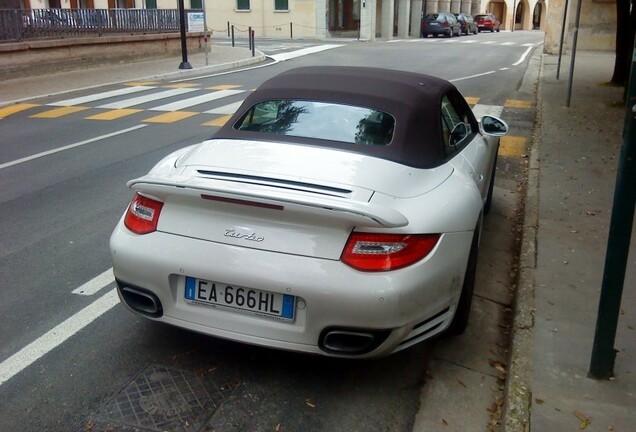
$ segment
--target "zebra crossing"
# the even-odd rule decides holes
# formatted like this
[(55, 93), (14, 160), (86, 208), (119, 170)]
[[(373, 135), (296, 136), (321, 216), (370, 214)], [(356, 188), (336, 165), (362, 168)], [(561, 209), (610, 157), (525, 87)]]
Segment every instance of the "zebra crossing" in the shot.
[[(120, 88), (73, 98), (59, 100), (44, 104), (23, 103), (0, 108), (0, 119), (21, 113), (31, 119), (56, 119), (67, 116), (78, 115), (89, 121), (114, 121), (134, 116), (141, 123), (153, 124), (162, 123), (170, 124), (198, 116), (202, 126), (217, 127), (223, 126), (252, 90), (231, 84), (207, 87), (196, 84), (166, 84), (149, 82), (143, 83), (134, 82), (125, 84)], [(505, 105), (487, 105), (479, 104), (479, 97), (466, 97), (477, 117), (487, 114), (500, 115)]]

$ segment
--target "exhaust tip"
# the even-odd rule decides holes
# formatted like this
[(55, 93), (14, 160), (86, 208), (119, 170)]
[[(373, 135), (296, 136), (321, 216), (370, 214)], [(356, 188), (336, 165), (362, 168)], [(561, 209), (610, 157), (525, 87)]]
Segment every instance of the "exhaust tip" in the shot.
[(117, 284), (121, 297), (128, 306), (133, 310), (139, 313), (153, 318), (157, 318), (163, 316), (163, 311), (161, 303), (158, 297), (153, 293), (147, 290), (124, 283), (118, 280)]
[(339, 328), (332, 328), (323, 330), (318, 344), (323, 351), (331, 354), (350, 355), (360, 355), (368, 353), (380, 346), (387, 338), (390, 334), (390, 330), (366, 330)]

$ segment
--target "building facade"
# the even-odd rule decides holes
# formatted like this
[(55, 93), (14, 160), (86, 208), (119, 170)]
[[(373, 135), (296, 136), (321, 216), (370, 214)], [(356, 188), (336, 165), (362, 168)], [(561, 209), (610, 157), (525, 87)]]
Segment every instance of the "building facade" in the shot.
[[(454, 13), (465, 12), (474, 15), (492, 12), (500, 21), (502, 30), (541, 30), (546, 32), (545, 51), (549, 53), (557, 53), (561, 44), (561, 29), (566, 26), (564, 46), (571, 45), (578, 0), (213, 0), (195, 0), (184, 0), (185, 9), (206, 9), (207, 28), (214, 33), (226, 33), (232, 26), (239, 37), (251, 27), (257, 37), (282, 38), (315, 38), (322, 39), (344, 37), (370, 41), (378, 39), (407, 38), (419, 38), (421, 18), (427, 13), (446, 11)], [(616, 0), (581, 0), (581, 19), (578, 31), (578, 46), (585, 50), (614, 50), (616, 29)], [(63, 8), (87, 8), (102, 9), (125, 8), (154, 9), (177, 9), (177, 0), (6, 0), (16, 8), (28, 9)]]

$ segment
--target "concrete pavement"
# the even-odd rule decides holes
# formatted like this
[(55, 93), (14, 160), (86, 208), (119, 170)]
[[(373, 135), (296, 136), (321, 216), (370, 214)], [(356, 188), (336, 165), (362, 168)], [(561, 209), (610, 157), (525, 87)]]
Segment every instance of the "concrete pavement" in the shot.
[[(435, 361), (422, 396), (422, 406), (414, 424), (414, 432), (490, 430), (550, 432), (555, 431), (631, 431), (636, 421), (636, 290), (634, 246), (631, 251), (616, 342), (616, 377), (609, 381), (598, 381), (587, 378), (605, 255), (606, 243), (625, 107), (621, 102), (622, 89), (602, 85), (611, 78), (614, 55), (610, 53), (581, 53), (577, 55), (571, 108), (565, 108), (569, 59), (564, 56), (561, 80), (555, 80), (556, 57), (536, 55), (538, 88), (536, 94), (538, 118), (531, 152), (520, 259), (514, 313), (496, 304), (508, 304), (509, 300), (489, 292), (486, 284), (475, 302), (472, 329), (464, 338), (462, 351), (466, 357), (462, 364), (438, 361), (457, 357), (460, 343), (438, 342)], [(178, 70), (180, 58), (161, 59), (131, 64), (121, 64), (48, 76), (0, 81), (0, 106), (37, 97), (130, 80), (186, 77), (192, 74), (215, 73), (264, 61), (262, 53), (254, 57), (248, 49), (213, 46), (206, 66), (204, 53), (189, 56), (193, 70)], [(516, 205), (500, 187), (495, 198), (500, 210), (484, 229), (498, 229), (513, 218)], [(511, 345), (507, 353), (508, 333), (498, 331), (498, 324), (512, 318)], [(507, 246), (485, 244), (484, 247), (499, 248), (495, 252), (504, 259)], [(481, 349), (479, 356), (471, 355), (471, 349)], [(497, 325), (492, 333), (483, 329)]]
[(531, 158), (523, 244), (508, 379), (504, 423), (506, 431), (632, 431), (636, 422), (636, 252), (632, 239), (615, 344), (617, 352), (614, 377), (610, 380), (595, 380), (588, 377), (605, 257), (623, 123), (626, 111), (623, 101), (623, 89), (607, 85), (612, 76), (614, 57), (612, 53), (579, 52), (576, 58), (570, 107), (566, 107), (570, 57), (563, 57), (560, 81), (556, 79), (557, 57), (543, 56), (538, 91), (538, 118)]

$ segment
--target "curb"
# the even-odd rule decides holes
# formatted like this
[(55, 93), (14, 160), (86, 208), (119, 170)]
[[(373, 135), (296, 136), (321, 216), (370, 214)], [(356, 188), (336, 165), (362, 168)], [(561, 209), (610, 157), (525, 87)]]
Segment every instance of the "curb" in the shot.
[[(536, 93), (537, 111), (529, 159), (528, 176), (523, 206), (524, 210), (518, 267), (517, 284), (513, 306), (513, 317), (511, 325), (511, 335), (501, 428), (502, 432), (529, 432), (530, 423), (532, 400), (532, 379), (533, 375), (532, 364), (535, 301), (535, 274), (537, 259), (537, 246), (539, 183), (539, 164), (540, 134), (542, 110), (540, 104), (541, 77), (543, 72), (543, 54), (533, 55), (532, 60), (540, 56)], [(526, 77), (523, 82), (527, 85)]]

